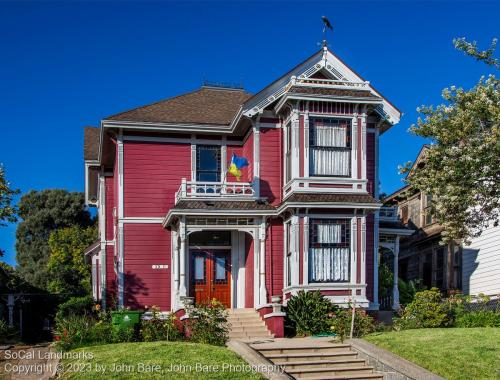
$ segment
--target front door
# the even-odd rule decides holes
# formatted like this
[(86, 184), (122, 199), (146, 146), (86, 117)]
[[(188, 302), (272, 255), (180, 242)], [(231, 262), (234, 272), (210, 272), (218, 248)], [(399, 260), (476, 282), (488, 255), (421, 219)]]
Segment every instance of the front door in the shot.
[(198, 249), (192, 250), (190, 255), (191, 259), (191, 295), (194, 299), (196, 304), (206, 303), (215, 298), (225, 306), (231, 308), (230, 299), (231, 291), (230, 282), (231, 278), (230, 249), (226, 250), (216, 249)]

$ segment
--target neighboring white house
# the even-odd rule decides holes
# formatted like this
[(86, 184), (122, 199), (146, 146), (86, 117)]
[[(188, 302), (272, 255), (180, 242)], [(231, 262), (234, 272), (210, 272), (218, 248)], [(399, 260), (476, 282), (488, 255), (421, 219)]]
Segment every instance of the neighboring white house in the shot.
[(464, 294), (476, 295), (480, 293), (491, 296), (500, 296), (500, 226), (494, 227), (492, 226), (485, 230), (480, 237), (473, 239), (470, 245), (463, 247), (462, 270), (462, 285)]

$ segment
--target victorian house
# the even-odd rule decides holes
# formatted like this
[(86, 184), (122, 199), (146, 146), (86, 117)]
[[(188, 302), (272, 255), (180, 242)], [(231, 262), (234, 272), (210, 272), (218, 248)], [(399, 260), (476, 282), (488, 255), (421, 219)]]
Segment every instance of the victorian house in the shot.
[[(383, 229), (384, 220), (389, 214), (393, 227), (399, 225), (400, 233), (398, 240), (398, 251), (395, 260), (394, 271), (405, 281), (417, 281), (426, 288), (435, 287), (441, 290), (444, 294), (457, 291), (474, 296), (482, 293), (489, 296), (498, 296), (500, 292), (500, 226), (490, 226), (484, 230), (481, 236), (472, 238), (470, 244), (464, 244), (459, 240), (445, 244), (441, 244), (441, 235), (442, 229), (430, 212), (433, 196), (405, 186), (384, 199), (384, 206), (381, 212), (382, 223), (379, 228)], [(430, 146), (424, 145), (418, 155), (409, 174), (425, 165), (425, 155)], [(381, 237), (381, 248), (387, 247), (387, 240), (394, 240), (394, 234)]]
[[(195, 91), (107, 117), (101, 121), (99, 128), (85, 128), (85, 188), (87, 204), (98, 208), (101, 240), (87, 251), (92, 256), (94, 295), (104, 306), (114, 304), (120, 307), (143, 308), (147, 305), (157, 305), (164, 311), (182, 311), (187, 298), (197, 303), (216, 298), (229, 308), (255, 308), (265, 317), (273, 316), (270, 304), (283, 303), (299, 290), (319, 290), (334, 302), (345, 305), (354, 300), (359, 307), (378, 309), (378, 238), (379, 234), (378, 143), (380, 135), (400, 121), (400, 111), (344, 62), (325, 47), (254, 95), (240, 89), (206, 85)], [(240, 169), (239, 180), (228, 170), (235, 157), (249, 163)]]

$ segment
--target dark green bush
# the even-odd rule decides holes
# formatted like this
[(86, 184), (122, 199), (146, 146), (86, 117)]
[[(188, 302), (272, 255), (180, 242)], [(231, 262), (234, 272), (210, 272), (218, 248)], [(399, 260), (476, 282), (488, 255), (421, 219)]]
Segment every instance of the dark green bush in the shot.
[(13, 339), (17, 337), (17, 332), (15, 328), (9, 326), (7, 322), (0, 318), (0, 343), (6, 343)]
[[(330, 320), (331, 326), (331, 330), (336, 333), (340, 340), (343, 342), (350, 333), (352, 318), (352, 308), (347, 308), (345, 309), (341, 308), (335, 312)], [(375, 324), (373, 318), (367, 314), (364, 310), (358, 309), (355, 311), (353, 331), (353, 337), (358, 338), (375, 331)]]
[(444, 303), (440, 292), (436, 287), (431, 289), (415, 293), (414, 300), (400, 311), (400, 317), (394, 319), (394, 326), (396, 330), (404, 329), (423, 328), (433, 328), (450, 326), (453, 321), (453, 313), (448, 303)]
[(329, 318), (331, 313), (339, 309), (322, 295), (319, 290), (306, 292), (301, 290), (295, 295), (290, 298), (287, 303), (286, 309), (288, 324), (291, 324), (297, 335), (305, 336), (328, 332), (330, 329), (330, 323)]
[(86, 296), (82, 297), (72, 297), (67, 301), (59, 305), (58, 310), (56, 316), (56, 320), (67, 318), (74, 316), (89, 316), (93, 315), (94, 311), (95, 302), (91, 296)]
[(500, 327), (500, 312), (492, 311), (473, 311), (464, 313), (457, 317), (455, 324), (456, 327), (468, 328), (481, 327)]
[(208, 304), (203, 304), (195, 306), (190, 306), (186, 308), (189, 316), (186, 326), (190, 341), (221, 346), (225, 344), (228, 339), (229, 329), (229, 324), (227, 320), (228, 315), (226, 309), (221, 303), (214, 299)]
[(151, 318), (142, 320), (140, 332), (142, 340), (146, 342), (157, 341), (174, 341), (182, 339), (182, 335), (175, 323), (176, 318), (174, 314), (170, 313), (166, 318), (162, 318), (159, 311), (160, 311), (158, 307), (153, 306), (150, 310), (151, 314)]

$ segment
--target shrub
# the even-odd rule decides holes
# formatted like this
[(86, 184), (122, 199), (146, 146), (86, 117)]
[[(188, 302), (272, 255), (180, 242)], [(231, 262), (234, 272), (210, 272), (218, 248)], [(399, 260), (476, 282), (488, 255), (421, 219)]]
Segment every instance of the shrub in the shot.
[(187, 323), (187, 327), (189, 335), (189, 339), (195, 342), (223, 346), (228, 339), (229, 327), (227, 319), (228, 314), (225, 308), (221, 303), (214, 299), (208, 304), (203, 304), (195, 306), (191, 306), (187, 307), (187, 314), (189, 315), (189, 319)]
[(484, 311), (477, 311), (465, 313), (457, 317), (455, 324), (456, 327), (468, 328), (479, 327), (500, 327), (500, 314), (499, 312), (483, 310)]
[(94, 301), (91, 296), (85, 296), (83, 297), (72, 297), (67, 301), (59, 305), (58, 310), (56, 316), (56, 320), (72, 317), (70, 316), (89, 316), (93, 315)]
[(89, 343), (110, 343), (114, 342), (114, 336), (113, 327), (109, 321), (103, 320), (99, 320), (92, 325), (89, 334)]
[(162, 318), (158, 307), (154, 306), (149, 310), (152, 314), (150, 319), (142, 320), (140, 333), (143, 341), (147, 342), (156, 341), (173, 341), (180, 340), (182, 336), (178, 328), (175, 323), (177, 317), (171, 312), (166, 318)]
[(12, 339), (16, 337), (17, 333), (17, 332), (14, 328), (9, 326), (3, 319), (0, 319), (0, 343), (5, 343)]
[(319, 290), (306, 292), (301, 290), (298, 294), (293, 296), (288, 300), (286, 308), (287, 318), (292, 324), (292, 326), (298, 335), (313, 335), (321, 333), (328, 332), (330, 327), (329, 314), (339, 309), (322, 295)]
[[(336, 333), (342, 343), (350, 333), (352, 318), (352, 308), (347, 308), (345, 309), (340, 309), (336, 312), (334, 314), (330, 321), (331, 325), (331, 330)], [(353, 337), (359, 338), (376, 330), (373, 318), (368, 315), (364, 310), (358, 309), (355, 312), (354, 320)]]
[(63, 350), (68, 350), (79, 346), (90, 341), (91, 330), (96, 321), (86, 316), (69, 315), (71, 316), (64, 318), (58, 318), (56, 324), (56, 334), (57, 346)]
[(110, 343), (116, 343), (135, 342), (140, 340), (138, 334), (137, 330), (133, 327), (120, 327), (112, 326), (112, 338)]
[(419, 292), (416, 293), (413, 301), (400, 311), (400, 318), (395, 318), (394, 323), (395, 330), (418, 328), (432, 328), (449, 326), (452, 322), (452, 311), (447, 303), (444, 303), (440, 292), (436, 287), (431, 289)]

